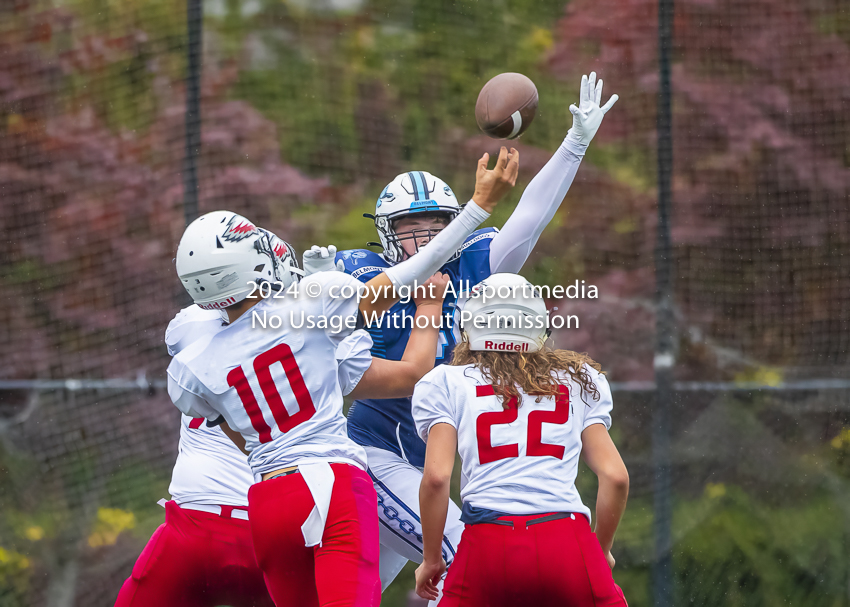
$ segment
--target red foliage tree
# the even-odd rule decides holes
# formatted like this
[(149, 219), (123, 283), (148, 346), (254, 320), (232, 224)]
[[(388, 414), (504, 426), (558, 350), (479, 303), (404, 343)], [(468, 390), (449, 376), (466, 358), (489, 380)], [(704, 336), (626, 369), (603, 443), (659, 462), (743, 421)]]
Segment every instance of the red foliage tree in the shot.
[[(850, 318), (850, 207), (846, 204), (850, 193), (850, 80), (847, 76), (850, 52), (846, 41), (823, 28), (840, 10), (838, 2), (801, 3), (793, 0), (684, 0), (676, 2), (673, 78), (674, 98), (674, 192), (673, 237), (676, 250), (676, 293), (681, 325), (698, 330), (752, 361), (794, 367), (847, 365)], [(646, 167), (654, 167), (655, 101), (657, 90), (657, 2), (653, 0), (579, 0), (570, 3), (558, 27), (558, 41), (550, 59), (551, 70), (560, 77), (574, 79), (579, 70), (595, 69), (622, 98), (606, 120), (597, 143), (642, 156)], [(603, 197), (594, 201), (594, 213), (612, 216), (608, 230), (583, 234), (565, 227), (568, 236), (586, 244), (581, 255), (595, 257), (600, 250), (616, 250), (616, 201)], [(651, 268), (651, 233), (633, 250), (643, 268)], [(639, 204), (642, 228), (652, 227), (655, 210), (651, 205)], [(680, 371), (691, 376), (711, 376), (714, 372), (701, 359), (699, 365)], [(616, 271), (616, 258), (588, 270), (591, 276)], [(652, 292), (651, 273), (644, 273), (644, 294)], [(655, 194), (633, 191), (636, 201)], [(580, 230), (585, 226), (571, 218), (569, 223)], [(644, 375), (652, 375), (646, 359)]]
[[(0, 358), (4, 378), (134, 376), (141, 371), (160, 376), (164, 366), (162, 332), (177, 306), (179, 289), (171, 261), (184, 224), (181, 179), (184, 119), (182, 84), (163, 69), (161, 55), (146, 62), (135, 59), (153, 55), (147, 33), (130, 29), (117, 36), (81, 35), (79, 23), (65, 11), (18, 15), (0, 46), (0, 230), (8, 236), (0, 244), (3, 342)], [(309, 178), (281, 162), (276, 126), (244, 102), (226, 100), (226, 91), (237, 75), (232, 68), (211, 65), (204, 76), (200, 203), (202, 212), (227, 207), (286, 235), (288, 208), (323, 196), (328, 181)], [(107, 126), (108, 118), (99, 110), (122, 83), (110, 70), (110, 66), (137, 66), (130, 78), (150, 80), (151, 121), (141, 129)], [(67, 50), (54, 41), (64, 32), (74, 44)], [(71, 86), (73, 80), (89, 82), (88, 90), (81, 92)], [(136, 103), (146, 98), (134, 90)]]

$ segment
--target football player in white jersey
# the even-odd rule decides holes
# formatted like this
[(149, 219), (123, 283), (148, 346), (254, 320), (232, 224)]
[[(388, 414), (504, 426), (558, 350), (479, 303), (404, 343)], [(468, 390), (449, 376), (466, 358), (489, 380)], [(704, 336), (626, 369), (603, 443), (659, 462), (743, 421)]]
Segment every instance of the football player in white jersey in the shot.
[[(618, 99), (616, 94), (603, 104), (601, 79), (593, 72), (581, 80), (579, 106), (570, 106), (573, 122), (561, 146), (527, 186), (513, 212), (500, 230), (490, 227), (477, 230), (465, 241), (440, 271), (450, 277), (456, 291), (463, 290), (494, 273), (520, 271), (545, 228), (556, 214), (605, 115)], [(422, 536), (417, 497), (426, 448), (415, 431), (409, 398), (391, 399), (357, 399), (348, 414), (348, 435), (367, 450), (370, 472), (378, 494), (382, 549), (381, 558), (381, 582), (387, 585), (409, 560), (422, 562)], [(345, 271), (363, 282), (408, 258), (415, 259), (424, 244), (443, 229), (461, 209), (451, 188), (439, 178), (423, 171), (410, 171), (399, 175), (383, 189), (377, 201), (373, 218), (382, 249), (381, 253), (365, 250), (342, 251), (336, 256)], [(373, 355), (397, 361), (404, 350), (409, 329), (387, 324), (369, 329), (374, 342)], [(460, 302), (450, 295), (444, 302), (444, 311), (451, 320), (441, 333), (437, 364), (447, 363), (459, 338), (456, 320), (452, 319)], [(463, 528), (458, 507), (452, 503), (442, 548), (446, 562), (451, 562)], [(392, 314), (404, 317), (414, 315), (412, 304), (400, 302), (391, 309)]]
[[(255, 480), (244, 455), (218, 426), (209, 426), (203, 418), (193, 418), (182, 414), (178, 453), (169, 490), (173, 500), (164, 503), (166, 519), (153, 535), (134, 566), (132, 574), (124, 583), (116, 601), (116, 607), (138, 607), (150, 605), (165, 607), (214, 607), (225, 604), (235, 607), (272, 607), (273, 603), (254, 555), (247, 512), (248, 490)], [(195, 304), (180, 311), (166, 328), (165, 341), (170, 356), (174, 356), (202, 336), (216, 333), (226, 325), (226, 315), (221, 311), (202, 309)], [(362, 367), (347, 364), (346, 359), (356, 359), (371, 348), (371, 338), (361, 329), (345, 338), (336, 353), (339, 364), (339, 379), (343, 394), (350, 394), (362, 375)], [(292, 247), (271, 234), (272, 249), (283, 271), (296, 271), (291, 265)]]
[[(420, 255), (387, 271), (365, 286), (342, 272), (319, 272), (298, 283), (285, 275), (276, 275), (268, 240), (247, 218), (223, 211), (207, 214), (189, 225), (177, 251), (177, 273), (199, 307), (226, 310), (230, 323), (218, 332), (201, 338), (180, 352), (168, 366), (169, 393), (175, 405), (185, 413), (218, 424), (246, 452), (257, 483), (249, 491), (249, 516), (255, 554), (276, 605), (375, 605), (379, 604), (377, 497), (365, 469), (366, 452), (347, 437), (335, 351), (344, 338), (355, 330), (361, 312), (386, 310), (396, 299), (395, 290), (381, 287), (407, 287), (431, 275), (487, 216), (497, 201), (515, 182), (519, 159), (502, 158), (493, 171), (480, 172), (476, 198)], [(349, 357), (347, 363), (360, 365), (364, 372), (352, 395), (382, 398), (411, 394), (414, 383), (434, 364), (446, 278), (438, 275), (430, 281), (439, 287), (417, 298), (418, 311), (408, 347), (401, 361), (372, 360), (371, 356)]]
[[(515, 274), (494, 274), (477, 285), (462, 312), (462, 342), (456, 347), (451, 364), (436, 367), (417, 384), (413, 397), (413, 415), (419, 435), (428, 443), (420, 495), (424, 546), (423, 561), (415, 575), (418, 595), (433, 600), (439, 595), (437, 585), (446, 569), (440, 550), (449, 501), (449, 484), (457, 451), (462, 459), (462, 519), (466, 524), (457, 554), (445, 580), (441, 606), (503, 607), (519, 605), (595, 607), (626, 606), (625, 598), (613, 579), (611, 546), (628, 497), (628, 473), (608, 433), (611, 422), (612, 394), (600, 366), (584, 354), (546, 348), (548, 317), (545, 304), (525, 279)], [(590, 510), (583, 504), (574, 484), (580, 453), (599, 479), (595, 534), (590, 531)]]

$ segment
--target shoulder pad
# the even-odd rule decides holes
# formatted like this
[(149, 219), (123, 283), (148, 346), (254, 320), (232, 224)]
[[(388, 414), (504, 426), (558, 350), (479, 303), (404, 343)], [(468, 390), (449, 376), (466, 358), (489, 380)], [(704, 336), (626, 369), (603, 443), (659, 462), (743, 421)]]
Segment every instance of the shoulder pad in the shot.
[(166, 330), (165, 337), (166, 346), (171, 356), (175, 355), (190, 343), (205, 333), (214, 332), (223, 325), (221, 310), (204, 310), (194, 304), (179, 312), (170, 322)]
[(377, 274), (391, 266), (379, 253), (363, 249), (342, 251), (337, 253), (336, 259), (343, 262), (346, 273), (366, 283)]

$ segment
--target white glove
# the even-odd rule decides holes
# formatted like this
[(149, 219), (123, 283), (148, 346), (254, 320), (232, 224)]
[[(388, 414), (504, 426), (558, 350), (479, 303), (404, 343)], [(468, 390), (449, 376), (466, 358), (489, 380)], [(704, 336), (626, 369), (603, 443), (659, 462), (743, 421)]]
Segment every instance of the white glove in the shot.
[(582, 76), (579, 107), (570, 104), (569, 110), (573, 115), (573, 123), (565, 139), (579, 146), (585, 150), (595, 135), (600, 126), (604, 116), (611, 108), (619, 98), (617, 94), (613, 95), (604, 106), (600, 107), (603, 83), (601, 79), (596, 83), (596, 72), (591, 72), (590, 76)]
[(305, 251), (302, 258), (305, 277), (318, 272), (329, 271), (344, 271), (344, 264), (342, 260), (335, 263), (335, 257), (338, 249), (333, 245), (326, 247), (321, 247), (314, 244), (310, 249)]

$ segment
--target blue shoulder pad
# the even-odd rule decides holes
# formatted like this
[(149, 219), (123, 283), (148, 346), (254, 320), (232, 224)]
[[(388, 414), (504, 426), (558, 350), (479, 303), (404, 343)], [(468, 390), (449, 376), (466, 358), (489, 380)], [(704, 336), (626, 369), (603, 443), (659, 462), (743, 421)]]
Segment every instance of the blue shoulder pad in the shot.
[(391, 266), (377, 253), (372, 251), (361, 249), (341, 251), (336, 254), (336, 261), (342, 261), (344, 265), (345, 271), (353, 277), (365, 283), (373, 278)]

